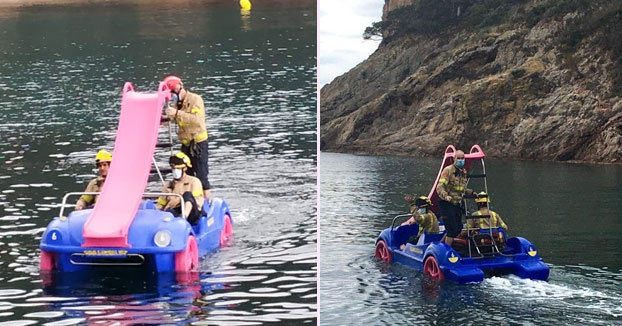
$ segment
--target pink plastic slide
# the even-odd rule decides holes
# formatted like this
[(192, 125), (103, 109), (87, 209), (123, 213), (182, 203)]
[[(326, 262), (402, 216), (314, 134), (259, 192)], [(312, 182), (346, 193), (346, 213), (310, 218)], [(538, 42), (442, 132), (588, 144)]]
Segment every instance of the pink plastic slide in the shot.
[(113, 154), (113, 158), (107, 178), (96, 204), (90, 216), (84, 225), (83, 232), (84, 242), (82, 247), (129, 247), (127, 236), (129, 228), (137, 211), (147, 184), (157, 139), (163, 105), (171, 95), (164, 83), (160, 83), (157, 93), (139, 93), (134, 91), (131, 83), (126, 82), (124, 86), (119, 123)]

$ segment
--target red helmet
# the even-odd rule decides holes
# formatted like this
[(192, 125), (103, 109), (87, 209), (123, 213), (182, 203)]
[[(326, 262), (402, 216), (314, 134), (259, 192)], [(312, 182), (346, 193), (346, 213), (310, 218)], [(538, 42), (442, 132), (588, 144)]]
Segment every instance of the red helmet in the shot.
[(176, 89), (177, 85), (183, 85), (182, 80), (178, 77), (173, 75), (169, 75), (163, 79), (163, 81), (167, 86), (169, 89), (170, 90), (174, 91)]

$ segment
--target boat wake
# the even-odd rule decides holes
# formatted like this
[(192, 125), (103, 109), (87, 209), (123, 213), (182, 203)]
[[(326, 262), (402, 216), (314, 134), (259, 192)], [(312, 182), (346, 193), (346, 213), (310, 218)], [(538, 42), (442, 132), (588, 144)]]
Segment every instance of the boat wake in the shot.
[[(541, 304), (559, 309), (561, 314), (565, 311), (572, 311), (575, 315), (580, 311), (584, 311), (588, 314), (605, 315), (616, 318), (622, 317), (622, 310), (619, 299), (622, 294), (622, 289), (619, 279), (621, 275), (601, 270), (592, 267), (553, 266), (549, 282), (524, 279), (512, 275), (488, 278), (481, 284), (484, 290), (494, 293), (502, 293), (519, 301)], [(598, 289), (595, 289), (592, 274), (595, 272), (601, 276), (598, 282)], [(602, 280), (603, 274), (610, 274), (608, 280)], [(587, 270), (591, 273), (586, 274)]]

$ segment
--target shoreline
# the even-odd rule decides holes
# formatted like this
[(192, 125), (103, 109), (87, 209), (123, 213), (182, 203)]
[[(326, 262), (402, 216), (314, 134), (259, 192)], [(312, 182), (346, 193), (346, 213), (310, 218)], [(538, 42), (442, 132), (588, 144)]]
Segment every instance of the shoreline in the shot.
[[(378, 157), (382, 156), (395, 157), (430, 158), (434, 158), (434, 155), (415, 155), (393, 152), (384, 152), (380, 151), (376, 152), (366, 151), (342, 151), (330, 149), (331, 150), (320, 150), (318, 154), (324, 153), (353, 155), (362, 156), (371, 156)], [(502, 160), (516, 160), (524, 162), (543, 162), (567, 164), (579, 164), (602, 165), (607, 165), (622, 166), (622, 162), (606, 162), (590, 161), (570, 160), (564, 161), (547, 159), (529, 159), (514, 157), (500, 157), (486, 154), (486, 158)]]
[[(192, 0), (186, 1), (164, 0), (105, 0), (101, 1), (87, 0), (2, 0), (0, 3), (0, 9), (15, 7), (23, 7), (39, 5), (90, 5), (113, 4), (138, 4), (161, 5), (165, 4), (172, 6), (186, 6), (193, 3), (234, 3), (238, 6), (237, 1), (225, 0)], [(263, 0), (257, 1), (257, 5), (268, 3), (279, 3), (292, 6), (301, 3), (310, 2), (315, 2), (315, 0), (300, 0), (292, 2), (293, 1), (279, 0)]]

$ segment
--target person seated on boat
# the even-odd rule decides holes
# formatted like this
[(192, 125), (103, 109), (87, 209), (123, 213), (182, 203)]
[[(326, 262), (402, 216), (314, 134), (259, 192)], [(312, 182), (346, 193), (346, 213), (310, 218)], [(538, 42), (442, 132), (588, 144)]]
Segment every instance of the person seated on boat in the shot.
[[(170, 157), (169, 162), (171, 166), (174, 179), (166, 183), (163, 188), (163, 192), (178, 194), (182, 196), (184, 200), (184, 205), (185, 217), (191, 225), (195, 225), (202, 216), (207, 216), (203, 209), (204, 197), (202, 183), (198, 178), (188, 175), (186, 172), (192, 165), (188, 156), (182, 152), (178, 153)], [(156, 205), (157, 209), (169, 211), (176, 216), (181, 216), (181, 199), (177, 196), (160, 196)]]
[[(96, 166), (98, 169), (98, 177), (90, 181), (87, 186), (84, 192), (100, 192), (106, 179), (112, 159), (112, 154), (105, 150), (101, 150), (96, 154), (95, 161)], [(84, 194), (80, 197), (75, 206), (75, 210), (81, 210), (90, 207), (96, 203), (98, 196)]]
[(506, 232), (508, 229), (508, 227), (499, 214), (489, 209), (489, 205), (490, 201), (489, 196), (486, 192), (480, 192), (475, 200), (479, 210), (475, 212), (471, 215), (475, 215), (482, 216), (489, 215), (491, 218), (468, 219), (467, 224), (470, 228), (481, 228), (483, 229), (493, 227), (491, 228), (495, 228), (502, 227)]
[[(471, 215), (476, 216), (489, 216), (489, 218), (477, 218), (467, 219), (467, 229), (487, 229), (491, 228), (495, 229), (500, 227), (507, 231), (508, 227), (499, 214), (489, 209), (489, 205), (490, 201), (489, 196), (486, 192), (480, 192), (475, 200), (478, 210)], [(506, 241), (501, 234), (500, 234), (498, 239), (494, 239), (502, 243)], [(467, 230), (463, 230), (460, 236), (465, 238), (467, 235)], [(474, 230), (474, 234), (480, 233), (478, 230)]]
[[(429, 233), (439, 233), (439, 227), (438, 220), (435, 214), (431, 211), (429, 209), (431, 202), (427, 196), (421, 196), (415, 199), (412, 195), (406, 195), (404, 199), (409, 203), (410, 209), (412, 216), (408, 221), (409, 226), (415, 223), (419, 225), (419, 230), (417, 235), (409, 238), (408, 242), (413, 243), (417, 243), (418, 239), (424, 232)], [(400, 249), (404, 250), (407, 244), (401, 244)]]
[(439, 206), (441, 213), (441, 218), (444, 222), (447, 231), (443, 241), (451, 247), (454, 238), (460, 234), (463, 228), (462, 219), (463, 210), (460, 205), (463, 195), (471, 197), (475, 193), (471, 190), (466, 188), (467, 180), (467, 173), (465, 167), (465, 153), (459, 149), (455, 153), (454, 163), (444, 168), (441, 173), (436, 190), (439, 197)]

